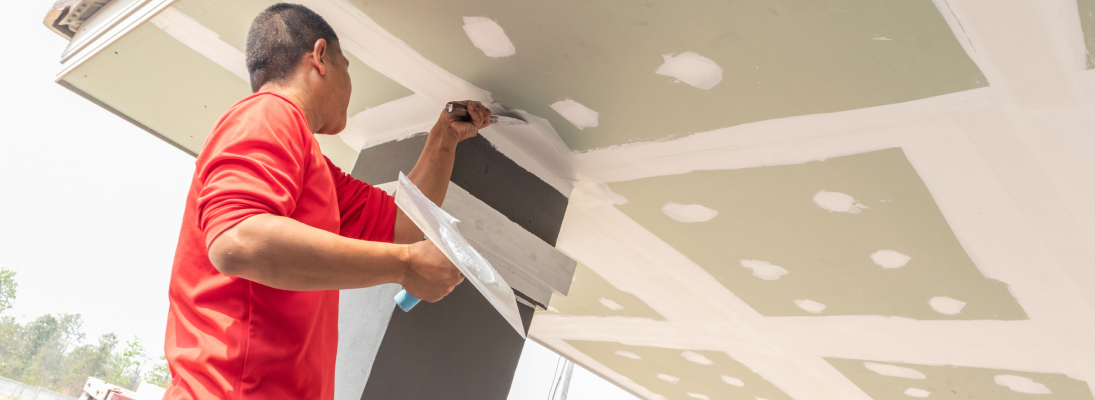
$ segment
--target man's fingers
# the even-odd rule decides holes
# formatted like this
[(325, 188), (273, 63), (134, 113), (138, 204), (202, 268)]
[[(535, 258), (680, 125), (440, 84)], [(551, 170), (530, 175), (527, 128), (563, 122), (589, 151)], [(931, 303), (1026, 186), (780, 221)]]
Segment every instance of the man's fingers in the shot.
[(491, 121), (490, 122), (491, 111), (481, 103), (476, 101), (469, 101), (468, 106), (469, 114), (471, 117), (473, 125), (478, 129), (484, 128), (490, 125)]
[(483, 117), (483, 108), (481, 103), (473, 101), (469, 105), (469, 112), (471, 113), (472, 119), (473, 124), (478, 128), (482, 125)]

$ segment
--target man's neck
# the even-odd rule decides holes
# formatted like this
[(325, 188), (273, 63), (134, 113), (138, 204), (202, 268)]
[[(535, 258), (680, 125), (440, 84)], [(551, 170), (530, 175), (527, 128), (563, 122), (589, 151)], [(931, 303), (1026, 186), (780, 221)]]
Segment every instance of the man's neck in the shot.
[(311, 97), (296, 88), (277, 85), (264, 85), (259, 92), (268, 92), (278, 94), (284, 97), (297, 106), (303, 113), (307, 121), (310, 130), (314, 133), (321, 127), (323, 121), (319, 121), (319, 116), (315, 111), (316, 108), (311, 100)]

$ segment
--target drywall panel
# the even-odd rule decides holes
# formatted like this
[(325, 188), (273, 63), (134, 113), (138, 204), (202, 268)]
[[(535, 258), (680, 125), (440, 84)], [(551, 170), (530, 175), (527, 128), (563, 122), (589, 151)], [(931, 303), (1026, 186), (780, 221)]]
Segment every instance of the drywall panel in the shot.
[(348, 52), (343, 51), (349, 62), (349, 72), (351, 76), (352, 89), (351, 98), (348, 108), (347, 116), (354, 116), (370, 108), (414, 94), (413, 92), (373, 69)]
[(1095, 0), (1077, 0), (1079, 15), (1086, 45), (1086, 56), (1088, 69), (1095, 69)]
[(986, 319), (1015, 320), (1028, 318), (1004, 283), (983, 276), (963, 249), (925, 186), (899, 147), (803, 164), (729, 170), (702, 171), (607, 184), (625, 203), (615, 207), (703, 268), (730, 291), (764, 316), (823, 315), (878, 315), (925, 319)]
[(575, 271), (569, 294), (565, 296), (553, 295), (546, 311), (537, 311), (538, 314), (555, 314), (579, 316), (626, 317), (647, 318), (657, 320), (666, 320), (663, 316), (658, 313), (634, 294), (620, 290), (587, 267), (579, 263)]
[(798, 115), (838, 111), (902, 102), (987, 86), (987, 80), (955, 39), (953, 32), (931, 1), (801, 0), (656, 2), (614, 1), (491, 2), (460, 0), (441, 3), (418, 1), (386, 2), (349, 0), (381, 26), (444, 69), (491, 93), (494, 101), (546, 118), (570, 148), (581, 151), (632, 142), (668, 139), (744, 123)]
[(223, 112), (239, 100), (250, 94), (248, 84), (232, 73), (192, 50), (152, 24), (145, 24), (138, 27), (63, 77), (64, 81), (193, 152), (199, 153), (208, 133)]
[(789, 396), (744, 365), (721, 352), (671, 349), (657, 347), (633, 346), (612, 342), (565, 340), (569, 345), (610, 369), (629, 378), (637, 384), (669, 400), (704, 400), (743, 399), (792, 400)]
[[(209, 0), (181, 0), (173, 6), (219, 35), (221, 40), (233, 46), (244, 54), (246, 50), (246, 37), (252, 21), (262, 10), (279, 2), (274, 0), (237, 0), (231, 1)], [(351, 81), (354, 87), (347, 115), (352, 116), (372, 107), (413, 94), (413, 92), (381, 74), (344, 50), (350, 62)]]
[(1086, 382), (1061, 374), (1014, 371), (945, 365), (926, 365), (831, 358), (825, 359), (875, 400), (908, 400), (912, 398), (928, 398), (938, 400), (1091, 400), (1092, 395)]

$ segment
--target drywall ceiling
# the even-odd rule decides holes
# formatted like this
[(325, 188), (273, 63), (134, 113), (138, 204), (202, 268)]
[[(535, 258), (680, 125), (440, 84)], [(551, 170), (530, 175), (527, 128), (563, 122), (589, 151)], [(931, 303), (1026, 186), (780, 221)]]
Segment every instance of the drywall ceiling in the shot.
[(547, 310), (538, 311), (538, 313), (580, 316), (600, 316), (605, 317), (612, 316), (642, 318), (657, 320), (666, 320), (634, 294), (618, 289), (584, 265), (578, 263), (569, 294), (565, 296), (559, 295), (553, 295)]
[[(246, 37), (251, 21), (247, 16), (252, 18), (265, 8), (279, 2), (272, 0), (239, 0), (227, 1), (205, 0), (180, 0), (172, 6), (219, 35), (221, 39), (242, 53), (246, 51)], [(350, 62), (349, 70), (354, 87), (348, 112), (352, 116), (371, 108), (413, 94), (410, 90), (398, 84), (362, 62), (355, 55), (344, 52)]]
[[(247, 31), (254, 16), (263, 9), (278, 2), (264, 0), (236, 1), (179, 0), (155, 19), (136, 28), (66, 75), (65, 81), (100, 101), (195, 153), (199, 152), (208, 132), (224, 110), (251, 92), (243, 57)], [(377, 106), (410, 96), (413, 92), (373, 69), (348, 51), (349, 69), (354, 87), (348, 112), (352, 116)], [(329, 157), (344, 169), (352, 170), (358, 149), (352, 149), (335, 138), (319, 137), (320, 142)], [(213, 46), (195, 46), (201, 39), (216, 42)], [(226, 63), (233, 63), (232, 68), (225, 68)]]
[(228, 107), (251, 93), (248, 83), (177, 40), (152, 23), (139, 26), (64, 77), (65, 81), (164, 136), (195, 153), (199, 152), (210, 129)]
[(769, 400), (792, 400), (787, 395), (744, 365), (736, 361), (724, 353), (708, 351), (693, 351), (640, 346), (633, 346), (617, 343), (608, 344), (600, 342), (578, 341), (567, 341), (570, 345), (616, 371), (630, 377), (636, 383), (671, 400), (710, 400), (762, 398)]
[(1095, 0), (1077, 0), (1078, 4), (1078, 10), (1086, 46), (1087, 63), (1088, 69), (1095, 69)]
[[(929, 1), (882, 2), (867, 0), (823, 1), (691, 1), (687, 2), (623, 1), (502, 2), (463, 0), (440, 3), (416, 1), (393, 2), (353, 0), (354, 4), (381, 26), (444, 69), (489, 92), (497, 102), (547, 118), (571, 149), (581, 151), (633, 142), (672, 138), (753, 121), (890, 104), (986, 86), (986, 79), (963, 50), (937, 8)], [(468, 22), (462, 17), (485, 17), (497, 23), (516, 51), (511, 56), (491, 57), (475, 47), (465, 31)], [(688, 53), (700, 56), (679, 60), (681, 73), (705, 73), (704, 58), (722, 79), (709, 88), (709, 78), (699, 77), (699, 88), (685, 80), (656, 73), (667, 61)], [(579, 129), (550, 106), (569, 99), (599, 114), (597, 126)]]
[(908, 400), (914, 398), (961, 400), (975, 398), (986, 398), (1004, 400), (1044, 399), (1049, 400), (1090, 400), (1092, 396), (1085, 382), (1070, 378), (1064, 375), (942, 365), (923, 365), (828, 358), (828, 362), (863, 389), (875, 400)]
[(608, 184), (609, 188), (628, 202), (615, 207), (705, 269), (712, 276), (764, 316), (812, 315), (877, 315), (924, 319), (1026, 319), (1025, 313), (1001, 282), (984, 278), (963, 249), (923, 183), (900, 149), (895, 148), (793, 165), (714, 171), (701, 171)]
[[(571, 198), (556, 246), (580, 262), (568, 297), (557, 296), (534, 318), (530, 337), (644, 399), (759, 398), (763, 399), (1032, 398), (1090, 399), (1095, 373), (1095, 170), (1095, 0), (912, 0), (908, 1), (804, 0), (661, 2), (520, 2), (459, 0), (445, 3), (344, 0), (299, 0), (332, 23), (351, 62), (354, 90), (347, 133), (319, 139), (325, 153), (349, 171), (361, 150), (429, 127), (444, 101), (474, 98), (531, 121), (530, 127), (492, 127), (481, 132), (506, 156)], [(256, 12), (274, 1), (132, 0), (164, 7), (100, 49), (67, 60), (59, 79), (195, 153), (220, 112), (250, 92), (243, 57), (245, 33)]]

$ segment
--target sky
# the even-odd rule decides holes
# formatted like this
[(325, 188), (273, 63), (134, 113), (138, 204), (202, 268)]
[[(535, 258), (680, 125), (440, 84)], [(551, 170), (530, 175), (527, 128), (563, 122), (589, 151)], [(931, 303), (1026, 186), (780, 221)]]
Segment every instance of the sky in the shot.
[[(0, 37), (5, 37), (7, 62), (0, 66), (0, 115), (4, 124), (0, 154), (0, 240), (0, 267), (17, 270), (18, 293), (12, 313), (22, 323), (44, 314), (81, 313), (87, 343), (110, 331), (117, 334), (122, 342), (139, 337), (150, 359), (161, 356), (168, 304), (167, 291), (173, 256), (195, 159), (53, 82), (60, 69), (59, 59), (68, 42), (42, 25), (42, 20), (52, 0), (9, 1), (0, 17)], [(529, 340), (523, 352), (509, 400), (545, 400), (559, 356)], [(569, 400), (622, 400), (635, 398), (578, 366), (572, 381)]]
[(168, 303), (167, 288), (173, 255), (193, 165), (193, 158), (54, 83), (55, 74), (60, 70), (59, 58), (68, 42), (41, 25), (50, 0), (32, 0), (7, 3), (0, 17), (0, 32), (6, 39), (7, 62), (0, 66), (3, 92), (0, 102), (4, 131), (0, 159), (0, 183), (5, 188), (0, 199), (0, 235), (0, 266), (17, 271), (18, 293), (13, 311), (23, 322), (47, 313), (80, 313), (90, 341), (107, 332), (115, 332), (123, 342), (137, 336), (151, 356), (161, 356)]

